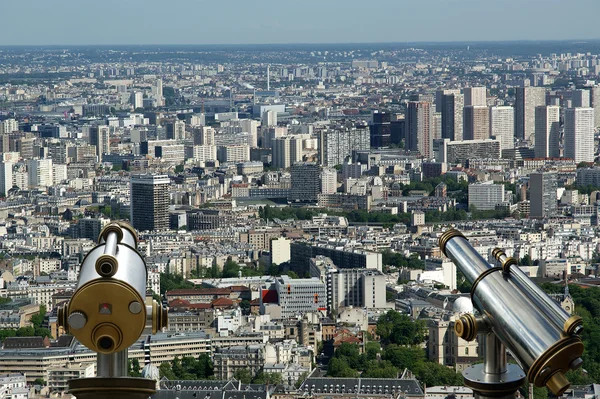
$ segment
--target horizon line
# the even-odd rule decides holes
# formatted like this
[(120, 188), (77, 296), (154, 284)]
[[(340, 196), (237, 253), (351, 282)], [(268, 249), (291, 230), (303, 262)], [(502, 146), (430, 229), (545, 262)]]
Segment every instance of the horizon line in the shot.
[(383, 45), (436, 44), (490, 44), (513, 43), (566, 43), (577, 44), (600, 43), (600, 38), (590, 38), (588, 39), (512, 39), (480, 40), (414, 41), (376, 41), (354, 42), (296, 42), (274, 43), (193, 43), (119, 43), (107, 43), (53, 44), (0, 44), (0, 47), (56, 47), (95, 46), (209, 46), (213, 47), (222, 46), (291, 46), (314, 45)]

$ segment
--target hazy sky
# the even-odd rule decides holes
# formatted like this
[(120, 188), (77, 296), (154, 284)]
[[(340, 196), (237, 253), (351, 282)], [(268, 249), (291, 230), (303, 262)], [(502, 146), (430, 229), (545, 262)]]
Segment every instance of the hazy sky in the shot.
[(584, 39), (600, 38), (598, 19), (600, 12), (600, 0), (381, 0), (377, 1), (351, 0), (211, 0), (81, 0), (0, 0), (0, 45), (43, 44), (189, 44), (386, 42), (427, 41), (543, 40)]

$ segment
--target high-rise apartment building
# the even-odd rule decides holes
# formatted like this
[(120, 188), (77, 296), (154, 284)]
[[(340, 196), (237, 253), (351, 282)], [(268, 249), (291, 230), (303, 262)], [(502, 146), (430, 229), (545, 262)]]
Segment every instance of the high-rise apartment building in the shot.
[(463, 140), (481, 140), (488, 139), (490, 134), (489, 131), (490, 127), (489, 118), (489, 111), (487, 106), (464, 106), (463, 131)]
[(549, 173), (534, 173), (530, 174), (530, 217), (535, 218), (551, 217), (557, 215), (557, 178), (555, 173)]
[(273, 139), (272, 156), (272, 166), (282, 169), (290, 168), (294, 163), (302, 161), (302, 143), (303, 141), (301, 136), (286, 136)]
[(591, 88), (590, 93), (590, 106), (595, 109), (594, 110), (594, 127), (600, 127), (600, 86), (595, 86)]
[(98, 162), (102, 162), (102, 154), (110, 154), (110, 138), (109, 134), (110, 130), (109, 126), (98, 125), (90, 126), (89, 133), (89, 140), (90, 144), (96, 146), (96, 154), (98, 158)]
[(417, 151), (423, 156), (427, 158), (432, 157), (432, 120), (431, 103), (422, 101), (410, 101), (407, 106), (406, 117), (407, 149), (413, 151)]
[(194, 145), (215, 145), (215, 131), (213, 128), (204, 126), (195, 126), (192, 132), (194, 143)]
[(8, 192), (13, 186), (13, 173), (12, 175), (13, 163), (11, 162), (0, 162), (0, 196), (5, 196)]
[(131, 93), (130, 98), (130, 103), (134, 109), (143, 108), (143, 92), (135, 91)]
[(140, 231), (165, 230), (169, 228), (169, 207), (170, 201), (169, 190), (170, 178), (166, 175), (161, 175), (141, 174), (141, 175), (131, 175), (130, 200), (130, 219), (133, 227)]
[(505, 194), (504, 185), (500, 184), (495, 184), (491, 181), (487, 181), (489, 182), (469, 184), (468, 189), (468, 200), (469, 208), (475, 207), (478, 210), (494, 210), (496, 206), (504, 204), (505, 200)]
[(514, 124), (514, 108), (510, 106), (497, 106), (493, 107), (490, 107), (489, 121), (490, 137), (500, 139), (501, 145), (501, 150), (514, 148), (515, 125)]
[(337, 170), (333, 168), (323, 168), (321, 176), (321, 194), (332, 194), (336, 193), (337, 189)]
[(515, 115), (515, 133), (517, 138), (527, 140), (530, 144), (535, 144), (535, 108), (538, 106), (542, 106), (546, 105), (546, 90), (542, 87), (521, 87), (516, 88)]
[(166, 138), (168, 139), (181, 140), (185, 139), (185, 122), (177, 120), (166, 124)]
[(560, 148), (559, 144), (560, 138), (560, 106), (540, 106), (535, 108), (535, 145), (534, 149), (536, 158), (560, 158)]
[(297, 202), (316, 203), (321, 190), (321, 167), (315, 163), (297, 163), (292, 165), (291, 170), (291, 187), (288, 199), (291, 202)]
[(7, 119), (0, 122), (0, 134), (8, 134), (14, 132), (19, 131), (19, 126), (18, 122), (14, 119)]
[(464, 102), (465, 106), (487, 106), (487, 87), (471, 87), (463, 89), (464, 97)]
[(221, 162), (231, 163), (232, 162), (244, 162), (250, 160), (250, 147), (246, 144), (237, 145), (217, 146), (217, 159)]
[(346, 158), (351, 156), (354, 150), (363, 151), (370, 149), (372, 136), (368, 128), (364, 127), (345, 127), (336, 127), (332, 129), (323, 130), (318, 133), (319, 145), (319, 160), (322, 165), (331, 167), (345, 163)]
[(573, 90), (572, 93), (572, 107), (574, 108), (578, 107), (582, 108), (586, 108), (590, 107), (590, 91), (588, 90)]
[(440, 110), (442, 119), (441, 138), (447, 138), (454, 141), (463, 140), (463, 119), (464, 97), (458, 90), (459, 93), (443, 94), (441, 98), (441, 105)]
[(574, 159), (576, 163), (585, 162), (594, 162), (594, 108), (571, 108), (565, 110), (564, 145), (564, 157)]
[(32, 159), (27, 162), (28, 173), (29, 187), (34, 188), (44, 188), (49, 187), (53, 185), (53, 174), (52, 159)]

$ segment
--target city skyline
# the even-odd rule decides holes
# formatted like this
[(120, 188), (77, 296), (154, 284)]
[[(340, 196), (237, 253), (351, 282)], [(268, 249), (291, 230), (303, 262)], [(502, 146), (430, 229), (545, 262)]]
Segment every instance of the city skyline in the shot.
[[(469, 0), (452, 1), (452, 6), (438, 0), (411, 3), (384, 1), (375, 9), (366, 9), (369, 18), (359, 19), (364, 10), (356, 0), (346, 2), (343, 8), (334, 3), (323, 3), (312, 0), (303, 3), (303, 7), (280, 7), (276, 2), (269, 0), (258, 3), (236, 3), (232, 8), (224, 10), (217, 4), (185, 0), (176, 1), (169, 29), (163, 29), (167, 12), (157, 0), (143, 2), (136, 0), (122, 2), (111, 0), (101, 3), (87, 3), (85, 7), (73, 8), (70, 2), (59, 0), (49, 3), (34, 0), (19, 2), (11, 0), (3, 3), (5, 15), (27, 15), (27, 25), (19, 18), (7, 18), (0, 28), (0, 45), (43, 45), (216, 44), (357, 43), (422, 42), (500, 41), (543, 40), (592, 40), (600, 38), (591, 31), (595, 16), (600, 10), (600, 4), (591, 0), (577, 0), (569, 3), (569, 13), (565, 12), (564, 3), (556, 0), (519, 2), (515, 0), (494, 4)], [(560, 18), (563, 29), (557, 30), (550, 29), (551, 23)], [(466, 19), (470, 20), (469, 24), (451, 23)], [(495, 24), (499, 24), (497, 29), (489, 29)], [(501, 29), (503, 23), (511, 29)], [(108, 14), (106, 10), (118, 10)], [(521, 12), (515, 13), (516, 6)]]

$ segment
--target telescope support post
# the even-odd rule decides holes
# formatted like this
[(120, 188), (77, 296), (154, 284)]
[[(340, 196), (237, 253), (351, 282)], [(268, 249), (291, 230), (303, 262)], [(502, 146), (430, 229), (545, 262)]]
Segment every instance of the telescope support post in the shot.
[(504, 346), (492, 331), (488, 331), (479, 335), (480, 342), (484, 341), (484, 360), (483, 364), (477, 364), (469, 367), (463, 373), (465, 385), (471, 388), (473, 391), (475, 399), (514, 399), (518, 390), (522, 385), (526, 378), (524, 371), (517, 364), (508, 364), (507, 359), (506, 350)]
[(122, 351), (110, 354), (104, 354), (98, 353), (97, 358), (97, 376), (100, 377), (112, 378), (117, 377), (126, 377), (128, 374), (128, 350)]

